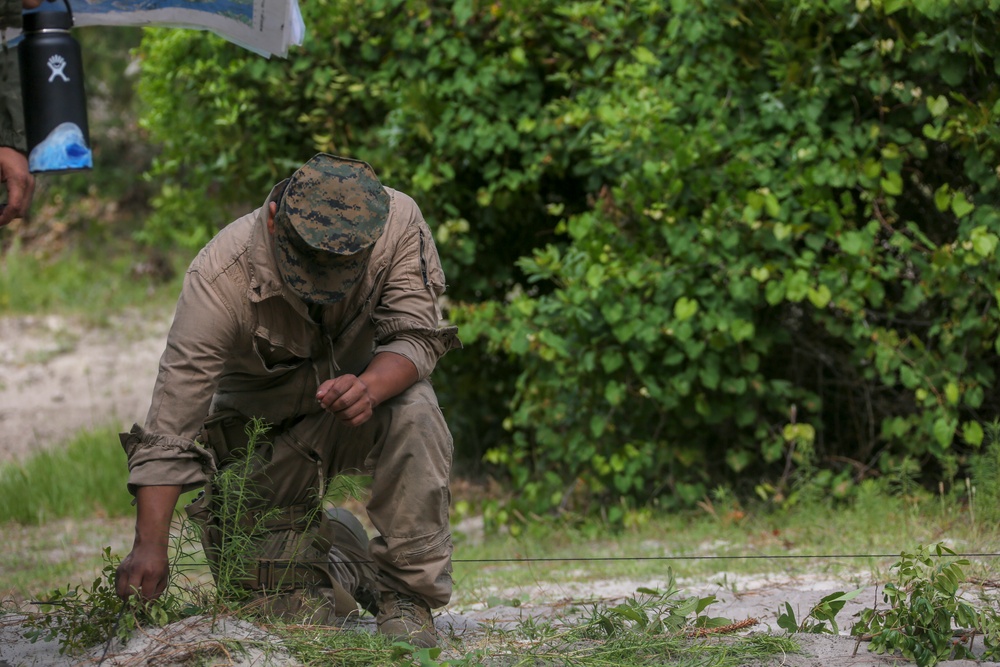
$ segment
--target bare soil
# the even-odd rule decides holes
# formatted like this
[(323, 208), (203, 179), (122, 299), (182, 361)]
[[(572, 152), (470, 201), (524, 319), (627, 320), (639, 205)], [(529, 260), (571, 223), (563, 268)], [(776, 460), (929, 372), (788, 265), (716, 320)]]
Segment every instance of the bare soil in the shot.
[[(81, 429), (112, 425), (122, 429), (144, 419), (169, 323), (169, 315), (150, 317), (135, 312), (112, 319), (106, 327), (93, 328), (67, 317), (53, 316), (0, 318), (0, 463), (18, 461), (41, 449), (56, 446)], [(233, 621), (217, 624), (208, 619), (194, 619), (134, 638), (127, 646), (115, 646), (104, 656), (104, 646), (81, 658), (72, 659), (59, 655), (55, 642), (32, 644), (24, 638), (18, 616), (0, 617), (0, 667), (88, 664), (123, 665), (180, 665), (202, 660), (196, 664), (259, 665), (287, 665), (295, 662), (281, 651), (268, 655), (253, 647), (245, 656), (231, 651), (228, 641), (252, 645), (275, 644), (263, 629)], [(437, 616), (438, 626), (451, 643), (443, 657), (457, 657), (488, 640), (490, 627), (506, 628), (528, 617), (554, 617), (573, 604), (613, 604), (632, 596), (639, 586), (656, 586), (650, 581), (608, 580), (575, 586), (538, 584), (530, 603), (517, 607), (446, 609)], [(684, 593), (702, 595), (713, 593), (720, 599), (711, 612), (736, 620), (755, 618), (760, 622), (749, 631), (780, 632), (775, 623), (776, 611), (788, 601), (801, 619), (825, 594), (852, 589), (852, 584), (818, 575), (797, 577), (732, 578), (726, 590), (710, 582), (679, 582)], [(793, 667), (837, 667), (907, 663), (898, 657), (876, 657), (848, 636), (795, 635), (802, 651), (777, 658), (769, 664)], [(841, 613), (842, 625), (849, 628), (851, 615), (875, 602), (877, 589), (872, 584)], [(977, 663), (953, 661), (940, 664), (950, 667)], [(497, 598), (508, 599), (510, 592), (497, 590)], [(371, 628), (370, 619), (360, 625)]]
[(169, 324), (169, 316), (161, 314), (152, 317), (135, 312), (112, 318), (106, 327), (88, 327), (75, 318), (54, 315), (0, 318), (0, 462), (19, 461), (33, 452), (62, 443), (81, 429), (112, 426), (125, 429), (145, 418)]

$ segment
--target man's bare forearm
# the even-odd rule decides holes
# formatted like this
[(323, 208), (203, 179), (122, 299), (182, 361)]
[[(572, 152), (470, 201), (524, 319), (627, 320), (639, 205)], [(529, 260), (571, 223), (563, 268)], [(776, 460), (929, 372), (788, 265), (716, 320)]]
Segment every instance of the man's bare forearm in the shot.
[(137, 516), (133, 548), (119, 566), (116, 575), (116, 592), (124, 600), (135, 593), (145, 600), (156, 598), (166, 589), (169, 576), (168, 546), (170, 525), (175, 507), (181, 492), (181, 485), (141, 486), (136, 491)]
[(136, 492), (137, 506), (137, 516), (135, 534), (136, 543), (142, 543), (148, 547), (159, 546), (166, 548), (174, 509), (181, 493), (181, 486), (165, 485), (167, 486), (147, 486), (139, 487)]

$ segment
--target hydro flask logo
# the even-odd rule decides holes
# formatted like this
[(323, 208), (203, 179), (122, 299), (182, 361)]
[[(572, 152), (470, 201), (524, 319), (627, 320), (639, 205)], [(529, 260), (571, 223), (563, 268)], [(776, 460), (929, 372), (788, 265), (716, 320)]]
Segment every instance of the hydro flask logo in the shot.
[(48, 79), (48, 82), (53, 82), (56, 77), (60, 77), (63, 81), (68, 82), (70, 81), (64, 72), (64, 70), (67, 64), (63, 57), (57, 54), (50, 57), (47, 62), (49, 68), (51, 73)]

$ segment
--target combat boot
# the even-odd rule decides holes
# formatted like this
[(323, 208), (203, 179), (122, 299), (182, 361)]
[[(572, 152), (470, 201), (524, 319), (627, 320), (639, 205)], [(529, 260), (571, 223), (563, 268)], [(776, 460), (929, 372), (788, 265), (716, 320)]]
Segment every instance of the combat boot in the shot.
[(418, 648), (432, 648), (437, 646), (437, 633), (434, 625), (430, 607), (422, 601), (412, 597), (393, 592), (384, 592), (380, 594), (377, 621), (378, 632), (390, 639), (407, 642)]

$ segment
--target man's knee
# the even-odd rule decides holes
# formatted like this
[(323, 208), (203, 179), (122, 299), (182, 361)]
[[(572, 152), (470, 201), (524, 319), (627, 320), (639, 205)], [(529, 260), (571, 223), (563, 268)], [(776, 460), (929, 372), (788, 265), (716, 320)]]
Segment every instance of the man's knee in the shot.
[(424, 459), (431, 458), (446, 474), (450, 469), (453, 453), (453, 439), (430, 382), (422, 381), (378, 407), (374, 417), (377, 421), (378, 439), (380, 445), (374, 453), (382, 456), (387, 449), (404, 454), (417, 453)]

